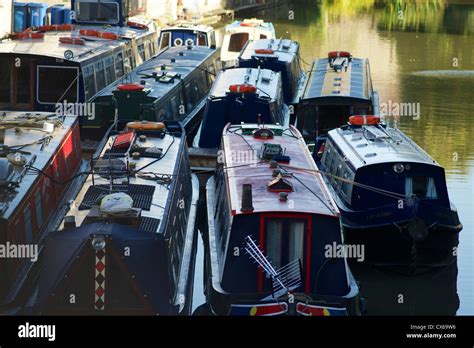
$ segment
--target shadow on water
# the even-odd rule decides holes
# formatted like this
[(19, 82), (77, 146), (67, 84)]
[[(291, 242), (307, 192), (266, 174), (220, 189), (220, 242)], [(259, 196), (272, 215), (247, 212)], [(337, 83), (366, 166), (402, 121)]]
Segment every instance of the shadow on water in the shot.
[(367, 315), (455, 315), (459, 307), (459, 300), (457, 292), (457, 277), (458, 273), (457, 260), (454, 260), (449, 266), (426, 269), (413, 276), (407, 275), (394, 268), (374, 266), (368, 263), (362, 263), (355, 261), (349, 262), (352, 271), (360, 286), (362, 296), (366, 301)]

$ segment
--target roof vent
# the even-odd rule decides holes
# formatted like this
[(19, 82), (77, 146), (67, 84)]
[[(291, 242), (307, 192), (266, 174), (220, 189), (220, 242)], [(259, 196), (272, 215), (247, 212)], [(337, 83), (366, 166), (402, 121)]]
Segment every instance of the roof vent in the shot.
[(248, 213), (253, 212), (254, 208), (253, 207), (252, 188), (252, 184), (243, 184), (242, 187), (242, 201), (241, 212), (246, 213)]
[(260, 153), (260, 158), (266, 160), (273, 160), (277, 162), (284, 163), (289, 163), (290, 161), (290, 157), (285, 155), (284, 156), (284, 151), (280, 144), (278, 144), (264, 143), (261, 148)]
[(273, 192), (293, 192), (293, 186), (288, 180), (284, 179), (282, 175), (280, 173), (275, 179), (269, 182), (267, 187), (268, 191)]
[(0, 158), (0, 186), (3, 185), (9, 181), (10, 181), (13, 173), (13, 168), (11, 163), (5, 158)]

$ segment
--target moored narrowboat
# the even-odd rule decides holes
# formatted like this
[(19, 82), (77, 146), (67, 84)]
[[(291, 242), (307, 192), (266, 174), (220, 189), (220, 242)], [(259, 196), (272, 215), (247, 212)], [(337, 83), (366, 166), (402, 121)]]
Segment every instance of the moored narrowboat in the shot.
[(254, 123), (275, 124), (288, 127), (290, 119), (289, 107), (283, 102), (281, 74), (265, 69), (237, 68), (221, 71), (218, 75), (209, 94), (201, 125), (193, 142), (193, 147), (215, 149), (219, 148), (222, 132), (226, 124)]
[[(132, 22), (126, 20), (117, 1), (97, 2), (81, 0), (73, 0), (73, 7), (76, 18), (73, 24), (53, 25), (46, 25), (34, 28), (29, 28), (23, 32), (15, 35), (10, 39), (0, 40), (0, 108), (7, 110), (42, 111), (55, 112), (76, 105), (86, 103), (101, 90), (150, 58), (157, 53), (157, 32), (153, 21)], [(93, 117), (93, 112), (83, 112), (82, 117)]]
[(452, 259), (455, 254), (454, 249), (458, 244), (458, 234), (462, 229), (457, 210), (449, 199), (444, 169), (427, 153), (399, 129), (389, 127), (381, 123), (379, 116), (351, 116), (347, 125), (333, 130), (328, 133), (319, 167), (329, 174), (325, 177), (330, 186), (342, 216), (342, 223), (348, 232), (347, 236), (362, 243), (377, 241), (371, 249), (372, 255), (376, 255), (376, 249), (386, 256), (389, 249), (401, 256), (411, 252), (413, 244), (420, 250), (425, 248), (431, 250), (433, 260), (440, 261), (436, 256), (436, 250), (440, 251), (440, 255)]
[(58, 231), (50, 234), (46, 244), (36, 288), (24, 310), (39, 314), (86, 314), (90, 315), (117, 314), (170, 315), (189, 314), (191, 310), (196, 237), (195, 222), (199, 191), (197, 177), (190, 174), (188, 154), (184, 131), (178, 122), (171, 121), (166, 123), (146, 122), (128, 122), (122, 132), (111, 132), (99, 157), (92, 160), (90, 174), (85, 178), (78, 194), (70, 204), (70, 208)]
[(339, 212), (311, 157), (309, 150), (296, 128), (270, 125), (243, 124), (225, 126), (222, 143), (222, 159), (219, 163), (215, 176), (210, 178), (206, 185), (208, 218), (209, 225), (205, 258), (205, 285), (207, 302), (214, 315), (361, 315), (361, 304), (358, 287), (347, 264), (345, 255), (327, 255), (328, 248), (343, 243)]
[(274, 39), (276, 36), (274, 27), (272, 23), (261, 20), (259, 19), (254, 18), (250, 19), (245, 19), (241, 21), (238, 20), (226, 26), (224, 32), (224, 36), (221, 49), (221, 57), (224, 67), (233, 67), (236, 65), (238, 57), (245, 44), (249, 41), (261, 39)]
[(286, 104), (295, 106), (298, 103), (306, 77), (306, 73), (302, 70), (300, 62), (300, 46), (298, 42), (286, 39), (258, 39), (260, 40), (249, 41), (242, 50), (238, 58), (238, 66), (241, 67), (269, 69), (276, 72), (280, 72), (282, 77), (282, 84), (283, 92)]
[(328, 57), (315, 60), (312, 66), (305, 83), (298, 107), (296, 120), (295, 124), (308, 143), (316, 143), (316, 150), (318, 150), (328, 131), (345, 124), (349, 115), (378, 115), (379, 111), (378, 93), (373, 87), (368, 59), (358, 58), (353, 57), (350, 52), (340, 51), (333, 51), (328, 53)]
[(95, 107), (95, 117), (84, 120), (83, 125), (84, 132), (83, 137), (87, 138), (102, 137), (104, 131), (116, 120), (141, 120), (157, 122), (170, 121), (180, 121), (188, 134), (195, 132), (200, 122), (208, 93), (221, 66), (218, 50), (197, 46), (189, 46), (187, 47), (172, 47), (162, 52), (134, 70), (123, 79), (113, 83), (99, 93), (91, 101)]
[(81, 149), (78, 118), (59, 116), (48, 113), (29, 113), (2, 111), (0, 121), (0, 303), (13, 305), (22, 295), (21, 290), (28, 274), (37, 267), (39, 254), (48, 231), (47, 226), (61, 203), (71, 179), (76, 175), (81, 163)]

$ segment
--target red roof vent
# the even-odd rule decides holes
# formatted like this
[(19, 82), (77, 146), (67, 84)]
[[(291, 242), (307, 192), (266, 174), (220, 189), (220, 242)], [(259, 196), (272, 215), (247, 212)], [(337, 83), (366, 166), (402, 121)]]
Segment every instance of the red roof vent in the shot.
[(350, 116), (349, 119), (349, 123), (352, 125), (357, 125), (361, 126), (362, 125), (376, 125), (380, 124), (380, 118), (379, 116), (367, 115), (356, 115), (354, 116)]
[(133, 130), (129, 131), (127, 131), (123, 132), (116, 137), (113, 143), (112, 148), (115, 149), (120, 149), (127, 148), (130, 146), (134, 139), (135, 134)]
[(278, 175), (274, 180), (270, 181), (267, 187), (269, 192), (293, 192), (293, 186), (288, 180), (284, 179), (282, 175), (278, 173)]

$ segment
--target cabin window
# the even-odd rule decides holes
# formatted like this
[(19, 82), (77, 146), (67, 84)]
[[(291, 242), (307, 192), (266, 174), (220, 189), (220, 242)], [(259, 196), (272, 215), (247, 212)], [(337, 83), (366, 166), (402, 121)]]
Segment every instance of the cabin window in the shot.
[(66, 100), (69, 103), (74, 103), (78, 101), (79, 97), (79, 86), (78, 82), (79, 74), (79, 69), (74, 67), (63, 67), (41, 66), (37, 66), (37, 97), (39, 103), (48, 104), (55, 104)]
[(153, 44), (150, 42), (148, 42), (148, 54), (149, 58), (153, 56)]
[(85, 67), (83, 69), (84, 82), (85, 88), (85, 92), (88, 99), (89, 99), (94, 95), (96, 94), (95, 78), (93, 65), (89, 65), (91, 66)]
[(139, 46), (138, 44), (138, 53), (143, 63), (146, 59), (145, 54), (145, 49), (144, 44), (140, 44)]
[(96, 80), (97, 90), (99, 91), (106, 87), (107, 85), (106, 81), (105, 72), (104, 62), (103, 61), (99, 61), (95, 64)]
[(229, 43), (228, 51), (231, 52), (240, 52), (248, 40), (249, 38), (249, 34), (247, 33), (236, 33), (231, 35)]
[(160, 49), (160, 50), (164, 50), (163, 49), (170, 46), (170, 33), (168, 32), (163, 32), (161, 36)]
[(175, 119), (177, 120), (181, 120), (182, 116), (185, 116), (180, 113), (179, 105), (178, 101), (177, 96), (175, 96), (171, 98), (171, 106), (172, 110), (171, 110), (173, 115), (176, 115)]
[(21, 243), (21, 225), (19, 220), (17, 220), (15, 224), (15, 242), (19, 243), (20, 241)]
[(267, 35), (261, 34), (260, 35), (260, 39), (267, 39)]
[(19, 67), (15, 68), (16, 74), (16, 93), (17, 103), (22, 104), (28, 104), (30, 101), (30, 85), (31, 77), (30, 79), (31, 74), (30, 65), (28, 64), (24, 64)]
[(122, 77), (124, 74), (124, 70), (123, 55), (122, 53), (118, 53), (115, 59), (115, 73), (117, 78)]
[(283, 225), (282, 221), (274, 221), (272, 220), (267, 222), (267, 242), (266, 240), (267, 248), (267, 256), (271, 263), (275, 269), (279, 269), (281, 267), (282, 235)]
[(94, 0), (81, 0), (77, 2), (77, 8), (76, 12), (77, 16), (77, 20), (80, 22), (84, 22), (119, 23), (119, 8), (117, 3), (108, 1), (102, 1), (98, 2)]
[(207, 44), (206, 35), (203, 33), (199, 33), (198, 36), (198, 45), (201, 46), (207, 46)]
[(212, 64), (208, 66), (207, 71), (207, 75), (209, 83), (209, 84), (211, 87), (214, 82), (216, 77), (216, 71), (213, 64)]
[(305, 220), (295, 219), (270, 219), (266, 221), (266, 254), (271, 263), (276, 270), (285, 265), (296, 260), (303, 261), (304, 255), (305, 234), (306, 228)]
[(2, 61), (2, 64), (0, 64), (0, 103), (9, 103), (10, 101), (10, 92), (11, 84), (10, 86), (11, 76), (11, 65), (9, 64), (4, 64), (7, 62)]
[(105, 60), (106, 73), (107, 81), (107, 85), (110, 84), (116, 80), (114, 64), (114, 58), (112, 57), (107, 57)]
[(42, 202), (42, 199), (41, 192), (39, 189), (35, 194), (35, 199), (36, 219), (36, 224), (39, 229), (42, 225), (43, 221)]
[(25, 235), (27, 244), (32, 242), (33, 238), (32, 231), (31, 210), (31, 208), (29, 204), (28, 207), (23, 211), (24, 217)]
[(408, 196), (416, 195), (419, 199), (437, 199), (437, 193), (435, 183), (433, 177), (416, 176), (418, 177), (405, 177), (405, 195)]
[(191, 88), (191, 83), (187, 83), (185, 86), (186, 93), (187, 99), (187, 110), (192, 110), (194, 106), (195, 102), (194, 93), (192, 86)]

